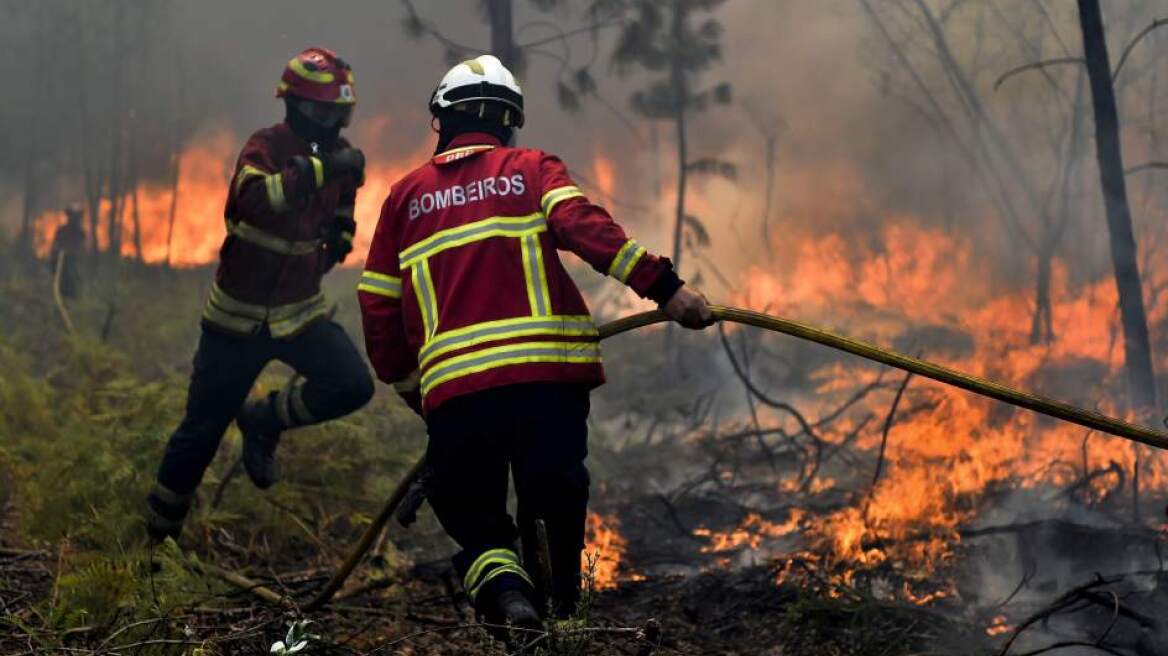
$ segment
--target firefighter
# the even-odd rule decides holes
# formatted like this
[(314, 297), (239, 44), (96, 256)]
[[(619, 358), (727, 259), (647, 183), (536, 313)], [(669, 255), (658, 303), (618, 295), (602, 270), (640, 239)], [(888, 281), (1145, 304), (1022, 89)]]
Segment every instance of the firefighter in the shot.
[[(669, 259), (651, 254), (578, 189), (561, 160), (540, 150), (510, 147), (515, 131), (524, 125), (523, 95), (512, 75), (495, 56), (484, 55), (451, 68), (433, 93), (429, 107), (439, 126), (436, 155), (398, 182), (384, 204), (358, 291), (368, 354), (379, 379), (391, 384), (425, 419), (428, 428), (429, 502), (445, 530), (462, 547), (453, 562), (478, 613), (489, 622), (535, 627), (540, 619), (532, 600), (551, 597), (555, 616), (563, 617), (576, 610), (590, 477), (585, 467), (589, 390), (604, 382), (597, 330), (581, 295), (558, 258), (557, 249), (568, 250), (660, 306), (683, 326), (700, 329), (714, 322), (705, 298), (678, 278)], [(535, 519), (546, 523), (553, 576), (549, 591), (536, 575)], [(516, 483), (518, 528), (506, 511), (509, 467)], [(516, 538), (522, 539), (522, 558), (516, 550)]]
[(82, 224), (83, 208), (79, 203), (72, 203), (64, 211), (67, 220), (55, 233), (51, 247), (49, 261), (50, 270), (58, 282), (60, 294), (64, 298), (75, 298), (78, 292), (80, 281), (79, 266), (87, 235)]
[[(148, 500), (148, 527), (152, 538), (177, 537), (194, 495), (227, 427), (235, 420), (243, 436), (243, 462), (250, 479), (263, 490), (279, 478), (273, 453), (283, 430), (337, 418), (363, 407), (373, 395), (372, 379), (360, 353), (341, 327), (329, 319), (329, 307), (320, 289), (322, 276), (350, 253), (356, 225), (353, 216), (357, 188), (363, 184), (364, 155), (339, 134), (349, 124), (355, 101), (351, 68), (331, 50), (311, 47), (289, 60), (276, 91), (287, 107), (284, 121), (254, 133), (242, 149), (228, 193), (225, 214), (228, 234), (221, 248), (219, 265), (202, 317), (202, 333), (194, 359), (185, 417), (170, 439)], [(274, 359), (287, 363), (300, 374), (278, 391), (246, 402), (251, 386), (265, 365)]]

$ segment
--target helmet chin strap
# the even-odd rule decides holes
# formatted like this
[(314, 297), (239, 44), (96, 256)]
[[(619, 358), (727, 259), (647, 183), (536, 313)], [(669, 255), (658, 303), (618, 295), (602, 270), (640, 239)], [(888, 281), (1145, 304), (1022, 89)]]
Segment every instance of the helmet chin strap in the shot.
[(294, 133), (302, 139), (325, 150), (331, 149), (337, 140), (342, 127), (339, 123), (330, 127), (320, 124), (307, 116), (299, 110), (297, 101), (293, 98), (286, 98), (286, 113), (285, 120), (289, 125)]

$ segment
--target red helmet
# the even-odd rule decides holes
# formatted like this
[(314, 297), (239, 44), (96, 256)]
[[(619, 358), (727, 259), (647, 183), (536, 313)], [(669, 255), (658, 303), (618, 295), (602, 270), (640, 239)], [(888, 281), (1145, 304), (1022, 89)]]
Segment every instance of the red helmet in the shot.
[(305, 50), (290, 60), (285, 68), (276, 92), (277, 97), (291, 96), (313, 101), (350, 105), (356, 102), (353, 77), (351, 67), (331, 50), (313, 47)]

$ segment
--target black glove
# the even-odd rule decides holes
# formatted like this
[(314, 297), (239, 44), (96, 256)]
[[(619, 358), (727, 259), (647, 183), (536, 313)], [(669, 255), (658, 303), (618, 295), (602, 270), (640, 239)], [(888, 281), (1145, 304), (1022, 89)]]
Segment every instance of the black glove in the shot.
[(352, 217), (336, 216), (327, 229), (323, 237), (323, 241), (326, 253), (325, 260), (325, 272), (337, 264), (343, 262), (353, 248), (352, 240), (356, 230), (356, 222)]
[(347, 176), (352, 178), (356, 187), (362, 186), (364, 179), (365, 157), (361, 150), (353, 147), (348, 147), (323, 155), (322, 160), (324, 168), (324, 178), (328, 182)]
[(401, 526), (409, 528), (416, 520), (418, 511), (426, 500), (430, 490), (430, 484), (433, 474), (431, 469), (425, 467), (410, 485), (407, 492), (395, 513), (395, 517)]

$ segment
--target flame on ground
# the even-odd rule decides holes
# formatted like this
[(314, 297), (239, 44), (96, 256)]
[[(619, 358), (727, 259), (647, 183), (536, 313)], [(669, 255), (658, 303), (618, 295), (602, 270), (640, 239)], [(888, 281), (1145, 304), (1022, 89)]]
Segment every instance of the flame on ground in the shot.
[(603, 515), (589, 510), (586, 521), (585, 549), (582, 555), (582, 571), (591, 574), (592, 587), (597, 590), (616, 589), (621, 573), (621, 563), (627, 548), (627, 541), (619, 532), (619, 519), (614, 515)]
[[(867, 246), (833, 232), (798, 240), (782, 275), (752, 267), (734, 303), (812, 322), (879, 344), (895, 344), (953, 368), (1116, 414), (1123, 389), (1123, 338), (1118, 323), (1116, 287), (1110, 275), (1074, 287), (1063, 263), (1055, 259), (1051, 294), (1055, 341), (1031, 343), (1032, 290), (995, 292), (961, 237), (914, 224), (910, 217), (891, 217)], [(906, 579), (899, 597), (922, 605), (953, 594), (937, 571), (953, 560), (962, 540), (957, 529), (979, 520), (999, 491), (1042, 486), (1063, 487), (1083, 478), (1086, 472), (1116, 470), (1118, 475), (1093, 477), (1080, 496), (1088, 504), (1109, 496), (1122, 472), (1130, 473), (1141, 451), (1141, 489), (1162, 492), (1168, 487), (1168, 462), (1147, 448), (1051, 420), (927, 380), (914, 379), (901, 403), (888, 439), (883, 474), (873, 490), (869, 479), (845, 488), (853, 501), (845, 508), (800, 518), (806, 549), (787, 555), (808, 563), (829, 583), (852, 584), (857, 569), (891, 566)], [(875, 380), (875, 367), (857, 359), (843, 358), (821, 367), (810, 376), (816, 389), (795, 403), (811, 418), (823, 415), (861, 385)], [(875, 456), (893, 392), (873, 393), (818, 436), (829, 445), (840, 444), (865, 412), (876, 419), (850, 446)], [(735, 545), (765, 546), (766, 535), (744, 525), (724, 534), (706, 533), (713, 549)], [(1149, 303), (1149, 326), (1163, 326), (1168, 319), (1168, 303)], [(1163, 267), (1147, 267), (1146, 289), (1160, 289), (1168, 279)], [(774, 412), (764, 417), (797, 435), (800, 429), (790, 417)], [(799, 491), (799, 480), (780, 481), (780, 494)], [(1162, 356), (1155, 365), (1162, 371), (1168, 363)], [(910, 582), (930, 585), (920, 592)]]

